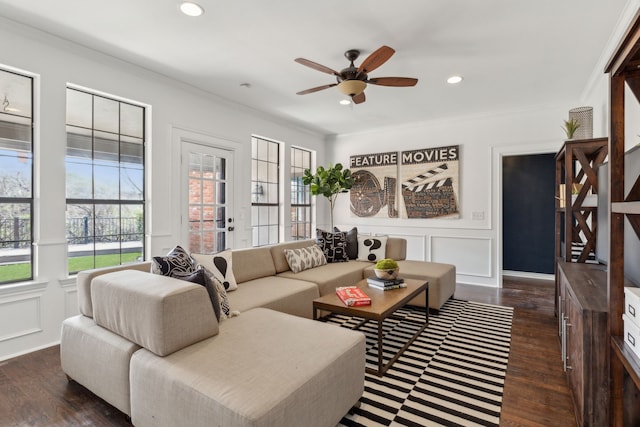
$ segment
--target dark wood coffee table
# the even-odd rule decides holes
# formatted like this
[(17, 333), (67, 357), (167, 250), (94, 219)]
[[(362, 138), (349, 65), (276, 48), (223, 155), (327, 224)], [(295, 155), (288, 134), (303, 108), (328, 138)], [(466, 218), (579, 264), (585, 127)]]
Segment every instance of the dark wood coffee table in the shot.
[[(365, 368), (367, 372), (382, 376), (424, 330), (427, 326), (429, 318), (428, 301), (428, 282), (421, 280), (405, 279), (407, 287), (403, 288), (385, 291), (368, 286), (367, 281), (363, 280), (354, 285), (362, 289), (372, 299), (372, 304), (365, 306), (346, 306), (335, 293), (329, 294), (313, 300), (313, 318), (318, 320), (318, 311), (322, 310), (345, 315), (360, 317), (364, 319), (353, 329), (358, 329), (369, 320), (376, 321), (378, 328), (378, 369)], [(396, 354), (385, 364), (383, 357), (383, 321), (392, 316), (394, 312), (405, 305), (424, 290), (425, 294), (425, 321), (418, 330)]]

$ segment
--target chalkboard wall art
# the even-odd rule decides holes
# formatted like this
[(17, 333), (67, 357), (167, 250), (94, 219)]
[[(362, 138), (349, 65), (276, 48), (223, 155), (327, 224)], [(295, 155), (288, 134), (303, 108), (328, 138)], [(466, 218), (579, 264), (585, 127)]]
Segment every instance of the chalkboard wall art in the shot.
[(398, 210), (396, 194), (397, 190), (398, 162), (398, 152), (392, 152), (350, 156), (350, 169), (355, 182), (350, 191), (350, 209), (353, 216), (361, 217), (398, 218)]
[(403, 218), (459, 218), (458, 202), (459, 198), (459, 146), (446, 146), (448, 147), (429, 148), (401, 152), (401, 210)]

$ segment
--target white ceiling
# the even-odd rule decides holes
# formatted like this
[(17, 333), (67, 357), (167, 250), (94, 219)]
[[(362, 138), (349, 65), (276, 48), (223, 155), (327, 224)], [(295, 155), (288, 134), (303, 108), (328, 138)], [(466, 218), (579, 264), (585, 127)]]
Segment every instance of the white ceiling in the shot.
[[(0, 0), (0, 15), (76, 42), (174, 78), (235, 102), (279, 116), (325, 134), (341, 134), (428, 120), (435, 118), (576, 102), (587, 84), (624, 8), (625, 0), (376, 0), (197, 0), (205, 8), (205, 15), (191, 19), (178, 11), (178, 0), (112, 0), (101, 2), (86, 0)], [(408, 89), (368, 85), (365, 104), (344, 107), (337, 103), (343, 97), (335, 87), (299, 97), (295, 92), (336, 81), (332, 76), (295, 63), (294, 58), (302, 57), (337, 70), (349, 66), (343, 51), (354, 48), (363, 51), (355, 66), (370, 53), (382, 45), (393, 47), (397, 53), (386, 63), (371, 73), (369, 77), (398, 76), (419, 78), (417, 86)], [(464, 75), (464, 82), (455, 86), (446, 84), (446, 78), (454, 74)]]

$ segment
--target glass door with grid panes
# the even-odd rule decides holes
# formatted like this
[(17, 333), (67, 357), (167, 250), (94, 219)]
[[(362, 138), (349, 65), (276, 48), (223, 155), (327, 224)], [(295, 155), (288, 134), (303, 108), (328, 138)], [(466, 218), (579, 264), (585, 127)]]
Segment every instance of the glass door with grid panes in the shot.
[(232, 210), (232, 179), (233, 151), (182, 141), (182, 197), (184, 209), (182, 213), (182, 219), (183, 241), (188, 242), (189, 252), (209, 254), (218, 252), (233, 246), (233, 240), (230, 234), (234, 229)]

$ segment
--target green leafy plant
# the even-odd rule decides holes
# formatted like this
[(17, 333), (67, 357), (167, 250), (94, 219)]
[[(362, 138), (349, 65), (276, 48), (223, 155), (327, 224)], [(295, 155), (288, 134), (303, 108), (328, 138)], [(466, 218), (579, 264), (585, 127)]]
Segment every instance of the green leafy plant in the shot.
[(348, 191), (355, 184), (350, 169), (344, 169), (342, 163), (337, 163), (335, 166), (330, 164), (326, 170), (323, 166), (319, 166), (313, 175), (310, 169), (305, 169), (302, 180), (305, 185), (310, 185), (310, 193), (315, 196), (322, 195), (328, 199), (330, 207), (330, 220), (331, 230), (333, 230), (333, 212), (337, 195)]
[(375, 265), (375, 268), (385, 270), (398, 268), (398, 264), (395, 260), (388, 258), (387, 258), (379, 260)]
[(574, 118), (568, 120), (564, 120), (564, 125), (562, 128), (565, 132), (568, 139), (572, 139), (575, 133), (580, 126), (580, 124), (578, 120)]

